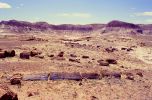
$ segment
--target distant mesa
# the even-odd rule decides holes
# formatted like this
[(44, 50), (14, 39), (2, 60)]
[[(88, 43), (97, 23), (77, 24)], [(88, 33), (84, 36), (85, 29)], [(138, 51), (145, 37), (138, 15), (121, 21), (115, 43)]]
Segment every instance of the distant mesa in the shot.
[(76, 30), (79, 33), (93, 33), (93, 31), (95, 31), (103, 33), (108, 33), (112, 32), (123, 33), (140, 34), (145, 33), (145, 34), (150, 33), (151, 35), (152, 31), (152, 25), (136, 24), (126, 22), (115, 20), (112, 21), (106, 24), (95, 24), (79, 25), (65, 24), (57, 25), (49, 24), (46, 22), (39, 22), (33, 23), (24, 21), (10, 20), (8, 21), (1, 21), (0, 24), (0, 32), (9, 33), (43, 33), (41, 32), (47, 33), (51, 33), (55, 31), (60, 32), (61, 30), (64, 34), (64, 32), (70, 31), (70, 33), (74, 33)]
[(138, 29), (140, 28), (140, 26), (130, 23), (119, 21), (115, 20), (110, 22), (105, 26), (108, 27), (114, 27), (125, 28)]
[(113, 32), (122, 33), (137, 34), (142, 34), (143, 32), (142, 28), (138, 25), (131, 23), (124, 22), (116, 20), (110, 22), (106, 25), (105, 26), (102, 31), (102, 33), (106, 33)]

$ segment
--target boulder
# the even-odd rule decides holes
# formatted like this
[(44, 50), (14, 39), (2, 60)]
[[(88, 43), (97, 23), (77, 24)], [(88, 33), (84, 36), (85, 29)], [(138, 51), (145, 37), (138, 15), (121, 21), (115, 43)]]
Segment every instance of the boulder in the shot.
[(21, 53), (20, 54), (20, 58), (23, 59), (30, 59), (30, 53), (25, 51)]
[(8, 89), (7, 89), (0, 87), (0, 100), (18, 100), (18, 98), (17, 94), (13, 92)]

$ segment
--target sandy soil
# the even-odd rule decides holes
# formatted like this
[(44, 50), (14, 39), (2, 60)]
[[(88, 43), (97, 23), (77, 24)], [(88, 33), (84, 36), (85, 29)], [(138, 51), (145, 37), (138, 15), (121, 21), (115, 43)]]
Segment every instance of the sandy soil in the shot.
[[(141, 35), (135, 36), (136, 35), (131, 35), (112, 33), (107, 34), (95, 35), (82, 36), (56, 35), (51, 35), (47, 34), (43, 35), (39, 35), (35, 34), (31, 35), (0, 35), (0, 49), (12, 49), (16, 51), (16, 57), (0, 59), (0, 85), (7, 85), (13, 92), (17, 93), (19, 100), (152, 100), (152, 45), (150, 44), (152, 40), (152, 36)], [(121, 79), (110, 77), (104, 77), (100, 79), (88, 80), (90, 79), (83, 79), (82, 81), (64, 80), (59, 80), (51, 81), (53, 80), (45, 81), (22, 81), (21, 86), (15, 85), (11, 85), (7, 77), (19, 73), (24, 75), (29, 74), (41, 73), (60, 72), (73, 72), (88, 73), (92, 72), (101, 74), (105, 71), (110, 71), (112, 72), (117, 71), (121, 73)], [(19, 55), (21, 52), (35, 50), (35, 49), (42, 52), (41, 57), (30, 57), (30, 59), (21, 59)], [(102, 59), (104, 60), (109, 59), (115, 59), (117, 62), (117, 64), (111, 64), (108, 66), (101, 66), (97, 61)], [(129, 73), (133, 74), (133, 79), (127, 79), (125, 73)], [(58, 57), (59, 52), (64, 52), (62, 59)], [(79, 60), (79, 62), (73, 62), (69, 61), (70, 58)], [(107, 51), (106, 48), (115, 48), (115, 51)], [(138, 71), (143, 74), (138, 76)], [(34, 40), (28, 40), (32, 38), (35, 37)], [(83, 58), (83, 56), (88, 56), (88, 58)], [(55, 55), (51, 58), (50, 55)], [(75, 57), (71, 56), (72, 53)], [(121, 49), (125, 47), (125, 50)]]

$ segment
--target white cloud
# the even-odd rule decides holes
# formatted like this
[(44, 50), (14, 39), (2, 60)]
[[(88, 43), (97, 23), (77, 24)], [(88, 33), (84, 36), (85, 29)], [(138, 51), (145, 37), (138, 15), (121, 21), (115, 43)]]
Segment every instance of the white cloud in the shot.
[(0, 9), (11, 8), (11, 6), (9, 4), (0, 2)]
[(61, 14), (56, 14), (56, 16), (63, 17), (67, 17), (74, 18), (72, 17), (81, 18), (91, 18), (93, 16), (91, 14), (87, 13), (59, 13)]
[(152, 12), (144, 12), (142, 13), (136, 13), (137, 16), (152, 16)]
[(147, 19), (146, 22), (148, 23), (152, 23), (152, 19)]

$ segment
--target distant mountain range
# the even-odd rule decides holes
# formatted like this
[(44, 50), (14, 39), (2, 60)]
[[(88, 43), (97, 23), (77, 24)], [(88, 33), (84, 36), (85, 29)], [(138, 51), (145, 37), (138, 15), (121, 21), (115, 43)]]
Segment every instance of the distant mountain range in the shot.
[(41, 32), (45, 32), (49, 33), (53, 31), (73, 31), (84, 32), (88, 32), (100, 30), (102, 34), (103, 33), (109, 32), (111, 31), (115, 31), (117, 32), (121, 30), (122, 31), (127, 30), (131, 30), (127, 32), (131, 32), (143, 34), (143, 33), (147, 34), (151, 34), (152, 32), (152, 24), (136, 24), (124, 22), (115, 20), (110, 22), (106, 24), (95, 24), (79, 25), (65, 24), (59, 25), (55, 25), (49, 24), (46, 22), (39, 22), (33, 23), (24, 21), (10, 20), (8, 21), (1, 21), (0, 24), (0, 32), (5, 32), (22, 33), (27, 33), (34, 32), (38, 33)]

